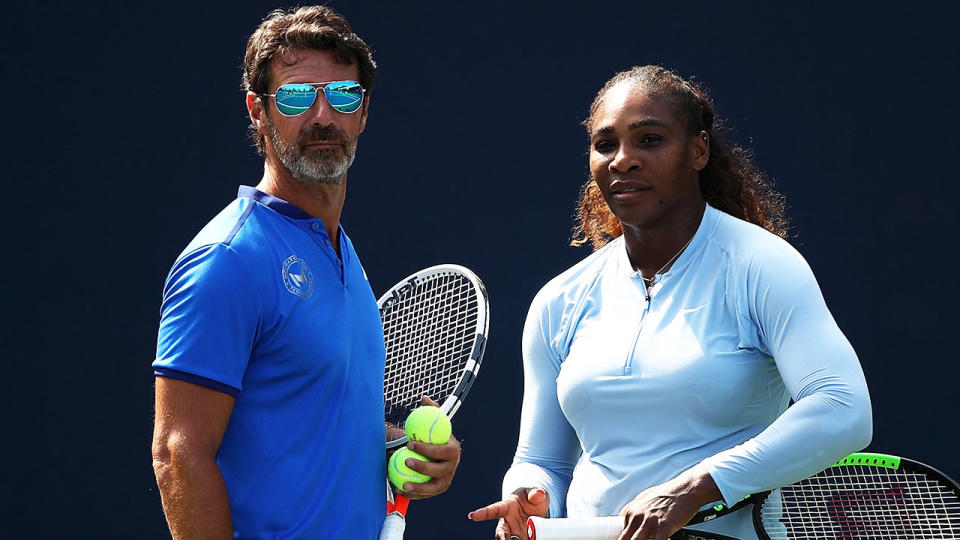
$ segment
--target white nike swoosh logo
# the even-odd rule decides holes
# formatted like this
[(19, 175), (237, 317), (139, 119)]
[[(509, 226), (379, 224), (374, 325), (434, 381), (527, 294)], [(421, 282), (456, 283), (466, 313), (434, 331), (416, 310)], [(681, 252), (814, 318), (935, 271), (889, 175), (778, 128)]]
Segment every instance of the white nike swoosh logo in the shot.
[(709, 306), (709, 302), (694, 308), (685, 308), (680, 310), (680, 314), (685, 314), (695, 312), (703, 309)]

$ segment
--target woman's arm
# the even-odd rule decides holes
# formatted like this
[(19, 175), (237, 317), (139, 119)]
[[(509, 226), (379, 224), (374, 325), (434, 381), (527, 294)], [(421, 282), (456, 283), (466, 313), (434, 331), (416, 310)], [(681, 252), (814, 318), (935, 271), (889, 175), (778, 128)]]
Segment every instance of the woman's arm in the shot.
[(710, 457), (703, 462), (729, 504), (744, 496), (794, 482), (818, 472), (844, 456), (865, 447), (872, 437), (872, 411), (867, 386), (857, 355), (828, 310), (812, 272), (800, 255), (791, 249), (769, 254), (760, 263), (754, 262), (740, 273), (737, 296), (741, 303), (744, 325), (742, 332), (753, 346), (773, 356), (782, 379), (795, 403), (758, 435), (740, 445)]
[(531, 515), (560, 517), (564, 515), (566, 492), (572, 477), (572, 472), (580, 454), (580, 446), (576, 434), (563, 414), (557, 398), (556, 379), (559, 373), (561, 361), (551, 346), (551, 336), (559, 331), (560, 314), (551, 312), (544, 299), (547, 295), (542, 290), (532, 304), (524, 328), (523, 341), (524, 391), (518, 444), (513, 463), (504, 478), (502, 500), (472, 512), (470, 518), (476, 521), (500, 518), (497, 534), (516, 535), (526, 539), (525, 518)]

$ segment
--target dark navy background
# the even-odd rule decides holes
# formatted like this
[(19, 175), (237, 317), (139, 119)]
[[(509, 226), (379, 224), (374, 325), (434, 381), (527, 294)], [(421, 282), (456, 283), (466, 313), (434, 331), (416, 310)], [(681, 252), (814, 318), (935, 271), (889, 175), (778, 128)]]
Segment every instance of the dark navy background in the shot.
[[(508, 467), (516, 440), (522, 383), (518, 340), (527, 306), (541, 284), (589, 253), (567, 246), (575, 198), (587, 173), (583, 119), (594, 94), (613, 73), (637, 64), (659, 63), (705, 82), (738, 141), (753, 147), (758, 162), (788, 197), (794, 243), (813, 267), (833, 314), (859, 354), (871, 389), (876, 421), (872, 450), (912, 456), (960, 477), (954, 444), (957, 366), (955, 312), (960, 296), (954, 275), (957, 219), (957, 52), (952, 12), (903, 4), (830, 7), (816, 3), (719, 5), (715, 3), (554, 2), (334, 2), (373, 47), (380, 67), (369, 119), (350, 178), (343, 226), (356, 244), (376, 294), (417, 268), (448, 261), (472, 267), (486, 282), (492, 301), (491, 336), (482, 374), (454, 424), (465, 450), (455, 484), (447, 494), (411, 506), (408, 538), (492, 539), (492, 525), (467, 522), (466, 512), (499, 498), (500, 475)], [(151, 466), (153, 358), (162, 284), (171, 262), (202, 225), (235, 196), (237, 185), (257, 183), (263, 164), (250, 145), (239, 71), (246, 38), (273, 5), (250, 2), (91, 6), (70, 3), (10, 7), (4, 17), (4, 221), (3, 361), (5, 536), (20, 538), (164, 538), (167, 534)]]

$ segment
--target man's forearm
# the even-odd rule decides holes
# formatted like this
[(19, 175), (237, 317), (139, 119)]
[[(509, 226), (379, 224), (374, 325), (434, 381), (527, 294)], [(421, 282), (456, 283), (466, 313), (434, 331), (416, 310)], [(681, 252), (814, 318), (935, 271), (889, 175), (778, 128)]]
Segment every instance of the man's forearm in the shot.
[(233, 539), (233, 529), (226, 487), (216, 462), (210, 459), (173, 458), (169, 460), (154, 460), (154, 468), (161, 495), (163, 507), (173, 540), (216, 539)]

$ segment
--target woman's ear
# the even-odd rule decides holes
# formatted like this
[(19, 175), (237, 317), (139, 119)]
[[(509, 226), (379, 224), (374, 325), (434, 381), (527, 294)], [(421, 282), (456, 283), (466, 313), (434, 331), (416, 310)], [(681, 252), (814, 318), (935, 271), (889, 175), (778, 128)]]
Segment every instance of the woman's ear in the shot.
[(694, 167), (696, 171), (700, 171), (705, 167), (709, 160), (710, 155), (709, 136), (705, 131), (702, 131), (694, 137), (693, 144)]

